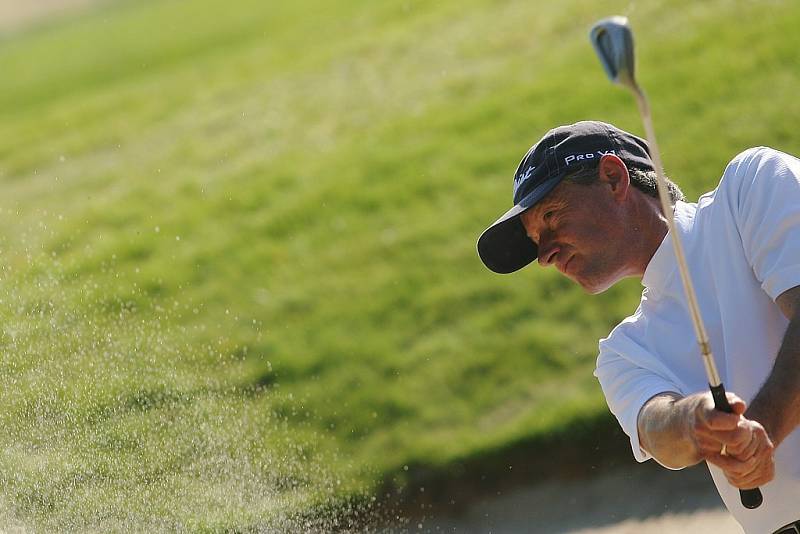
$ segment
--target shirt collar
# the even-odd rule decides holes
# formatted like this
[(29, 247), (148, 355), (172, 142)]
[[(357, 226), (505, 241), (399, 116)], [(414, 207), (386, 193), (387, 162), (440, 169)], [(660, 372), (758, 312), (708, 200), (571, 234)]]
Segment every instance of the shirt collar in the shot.
[[(677, 267), (677, 261), (675, 257), (671, 234), (668, 231), (664, 238), (649, 262), (642, 278), (642, 285), (649, 288), (663, 288)], [(696, 204), (690, 204), (677, 200), (674, 210), (677, 233), (684, 242), (684, 237), (693, 225), (696, 208)]]

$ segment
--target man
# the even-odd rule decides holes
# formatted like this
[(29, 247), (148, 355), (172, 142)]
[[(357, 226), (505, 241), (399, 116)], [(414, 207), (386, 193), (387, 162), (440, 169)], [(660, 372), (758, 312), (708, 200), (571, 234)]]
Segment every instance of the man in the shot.
[[(733, 415), (714, 410), (666, 223), (658, 201), (653, 164), (645, 141), (606, 123), (587, 121), (552, 129), (524, 156), (514, 177), (514, 206), (480, 236), (477, 249), (485, 265), (497, 273), (512, 273), (537, 259), (542, 266), (552, 265), (590, 293), (600, 293), (624, 277), (641, 277), (644, 288), (639, 308), (601, 341), (596, 372), (608, 404), (630, 439), (635, 458), (642, 463), (651, 457), (670, 469), (679, 469), (705, 460), (726, 506), (747, 532), (800, 532), (800, 391), (800, 289), (800, 159), (763, 147), (742, 152), (728, 165), (718, 187), (692, 204), (684, 202), (680, 188), (669, 183), (676, 223), (718, 368), (734, 411)], [(765, 502), (753, 511), (741, 506), (738, 490), (761, 487)]]

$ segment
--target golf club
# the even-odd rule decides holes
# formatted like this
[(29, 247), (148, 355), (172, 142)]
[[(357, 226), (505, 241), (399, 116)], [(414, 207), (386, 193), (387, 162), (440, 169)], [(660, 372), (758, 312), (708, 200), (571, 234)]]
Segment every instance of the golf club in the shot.
[[(649, 105), (645, 94), (636, 82), (634, 75), (634, 47), (632, 33), (626, 17), (616, 16), (598, 21), (590, 30), (590, 39), (608, 76), (612, 82), (622, 85), (630, 90), (635, 96), (644, 125), (646, 135), (657, 176), (657, 186), (663, 214), (667, 221), (681, 277), (685, 291), (691, 316), (716, 409), (728, 413), (732, 411), (714, 361), (705, 327), (701, 317), (696, 295), (688, 270), (681, 242), (675, 228), (674, 215), (653, 127)], [(740, 490), (741, 503), (745, 508), (754, 509), (761, 505), (763, 498), (759, 488)]]

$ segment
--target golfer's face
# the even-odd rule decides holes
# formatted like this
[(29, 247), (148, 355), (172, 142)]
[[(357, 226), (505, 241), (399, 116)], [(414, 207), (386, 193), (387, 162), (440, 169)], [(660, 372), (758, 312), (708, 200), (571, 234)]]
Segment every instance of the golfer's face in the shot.
[(546, 198), (520, 216), (528, 235), (538, 246), (538, 261), (543, 266), (553, 265), (562, 273), (578, 283), (589, 293), (598, 293), (608, 288), (620, 278), (624, 270), (624, 254), (619, 253), (619, 242), (622, 238), (620, 216), (621, 210), (604, 184), (580, 185), (569, 182), (562, 182)]

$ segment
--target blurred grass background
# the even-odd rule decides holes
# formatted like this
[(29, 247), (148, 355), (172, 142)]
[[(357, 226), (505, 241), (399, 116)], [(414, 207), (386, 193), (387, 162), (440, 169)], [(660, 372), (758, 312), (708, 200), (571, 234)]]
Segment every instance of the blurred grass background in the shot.
[[(511, 176), (526, 149), (553, 125), (594, 117), (642, 133), (632, 97), (607, 82), (587, 40), (587, 30), (600, 16), (628, 14), (637, 37), (640, 82), (648, 90), (667, 171), (693, 199), (716, 184), (727, 161), (745, 147), (767, 144), (791, 153), (800, 153), (797, 50), (800, 7), (796, 2), (727, 0), (639, 2), (571, 0), (558, 3), (520, 0), (390, 1), (120, 0), (0, 35), (0, 219), (2, 223), (0, 410), (0, 519), (37, 528), (242, 530), (275, 523), (299, 528), (322, 508), (371, 503), (374, 493), (403, 486), (414, 471), (444, 475), (460, 461), (475, 465), (516, 444), (534, 444), (553, 434), (578, 438), (611, 421), (592, 373), (597, 341), (638, 302), (639, 284), (629, 280), (599, 297), (588, 297), (554, 272), (532, 268), (508, 277), (486, 272), (475, 252), (475, 238), (510, 204)], [(331, 529), (338, 512), (323, 517)]]

